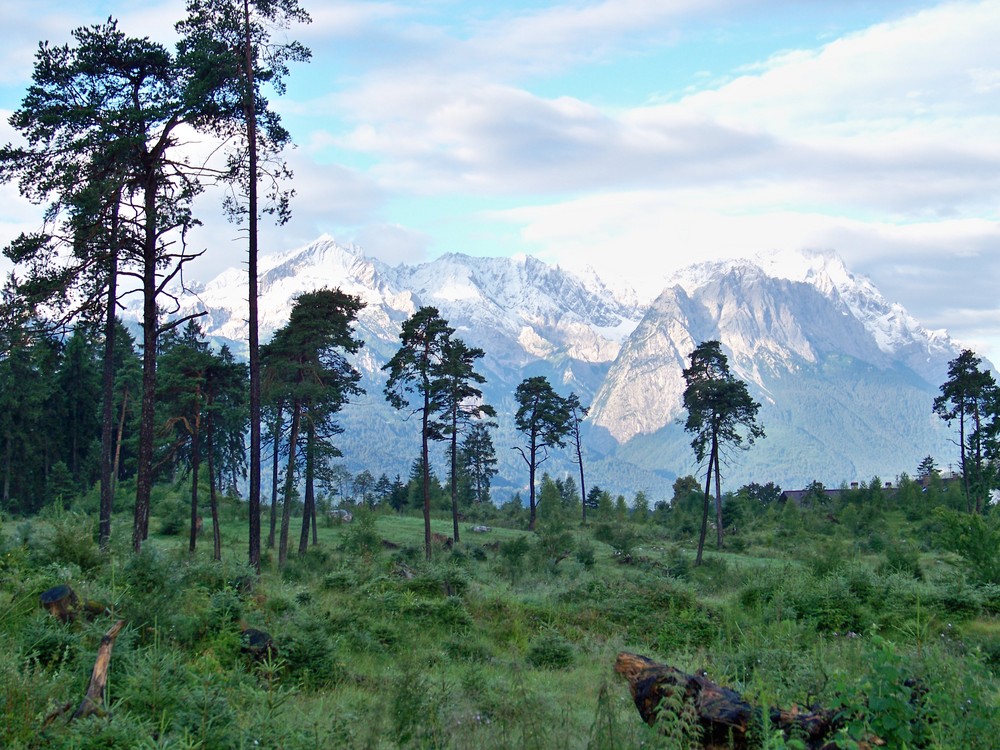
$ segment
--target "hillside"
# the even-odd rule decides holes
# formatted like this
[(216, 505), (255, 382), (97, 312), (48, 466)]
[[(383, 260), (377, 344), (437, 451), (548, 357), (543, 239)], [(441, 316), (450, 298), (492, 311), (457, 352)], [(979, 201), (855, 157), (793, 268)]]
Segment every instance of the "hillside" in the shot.
[[(993, 750), (1000, 728), (1000, 647), (996, 512), (982, 521), (993, 555), (948, 543), (943, 528), (966, 519), (961, 496), (937, 483), (926, 492), (911, 483), (892, 496), (866, 486), (816, 507), (735, 498), (728, 502), (726, 549), (708, 551), (702, 567), (692, 565), (700, 497), (684, 495), (653, 513), (591, 512), (589, 526), (579, 525), (579, 504), (542, 506), (538, 533), (526, 533), (524, 510), (469, 507), (459, 545), (436, 544), (432, 561), (423, 560), (422, 519), (415, 515), (358, 511), (348, 525), (321, 516), (318, 542), (279, 569), (267, 551), (259, 578), (244, 565), (247, 529), (244, 504), (227, 497), (221, 504), (222, 560), (211, 561), (210, 521), (194, 555), (186, 550), (187, 493), (163, 486), (155, 492), (150, 538), (137, 555), (128, 548), (129, 513), (115, 517), (116, 548), (103, 556), (93, 541), (96, 497), (77, 498), (72, 510), (53, 509), (0, 526), (0, 707), (0, 746), (12, 750), (117, 747), (285, 748), (604, 750), (623, 747), (688, 748), (700, 728), (682, 702), (665, 705), (658, 733), (642, 722), (624, 681), (611, 670), (620, 651), (638, 653), (736, 690), (754, 705), (822, 706), (845, 716), (837, 747), (933, 748), (937, 750)], [(103, 634), (122, 622), (107, 669), (106, 713), (71, 720), (88, 683)], [(41, 593), (59, 585), (73, 588), (78, 603), (63, 622), (39, 605)], [(775, 750), (807, 747), (763, 724), (750, 731)], [(451, 528), (443, 514), (433, 521), (442, 538)]]

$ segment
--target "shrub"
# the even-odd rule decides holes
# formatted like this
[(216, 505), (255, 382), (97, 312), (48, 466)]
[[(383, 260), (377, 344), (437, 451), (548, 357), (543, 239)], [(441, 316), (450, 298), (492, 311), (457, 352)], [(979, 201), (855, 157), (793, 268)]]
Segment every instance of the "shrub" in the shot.
[(469, 635), (449, 637), (444, 643), (444, 649), (450, 658), (456, 661), (475, 663), (486, 663), (491, 661), (494, 656), (491, 645), (485, 640)]
[(521, 575), (523, 571), (523, 561), (530, 548), (529, 540), (527, 536), (522, 535), (512, 539), (501, 542), (499, 549), (499, 553), (503, 566), (504, 570), (511, 579), (515, 578)]
[(572, 645), (559, 635), (555, 634), (544, 634), (532, 642), (527, 653), (527, 660), (533, 667), (547, 669), (560, 669), (569, 667), (573, 663), (574, 655)]
[(157, 514), (160, 518), (159, 533), (168, 536), (180, 535), (190, 531), (191, 506), (176, 498), (170, 498), (162, 501), (157, 510)]
[(336, 647), (321, 618), (317, 617), (315, 612), (303, 610), (286, 621), (278, 638), (280, 653), (285, 663), (287, 671), (304, 685), (311, 688), (333, 685), (341, 681), (346, 673), (345, 667), (336, 660)]
[(105, 561), (94, 539), (94, 527), (93, 520), (75, 513), (58, 513), (51, 521), (51, 526), (46, 539), (41, 546), (40, 552), (51, 562), (78, 566), (83, 572), (97, 568)]
[(584, 541), (579, 544), (576, 551), (575, 556), (577, 560), (584, 568), (589, 570), (593, 568), (596, 562), (595, 549), (591, 543)]
[(885, 549), (885, 561), (878, 568), (878, 572), (882, 575), (890, 573), (905, 573), (919, 580), (923, 580), (923, 573), (920, 566), (919, 557), (919, 550), (911, 543), (900, 540)]
[(662, 616), (663, 623), (657, 634), (657, 649), (664, 654), (678, 649), (705, 646), (713, 642), (719, 631), (719, 622), (709, 611), (701, 607), (681, 605), (672, 607)]
[(368, 509), (359, 507), (353, 515), (353, 520), (348, 526), (342, 537), (340, 548), (352, 558), (367, 565), (380, 554), (382, 549), (382, 540), (376, 529), (376, 514)]
[(345, 570), (337, 570), (329, 573), (324, 576), (322, 580), (322, 587), (328, 590), (343, 592), (350, 591), (358, 585), (358, 580), (357, 576), (353, 571)]
[(55, 670), (73, 662), (82, 649), (80, 635), (69, 625), (60, 622), (46, 613), (39, 613), (26, 624), (21, 633), (22, 649), (21, 658), (26, 662), (34, 662), (47, 669)]
[(945, 549), (955, 553), (962, 558), (964, 569), (970, 580), (980, 583), (1000, 584), (1000, 513), (994, 512), (985, 517), (981, 515), (962, 513), (940, 507), (935, 510), (935, 517), (940, 525), (937, 541)]
[(392, 679), (389, 698), (389, 709), (397, 744), (401, 747), (441, 747), (445, 744), (441, 735), (442, 729), (438, 715), (433, 687), (417, 670), (414, 665), (407, 665), (403, 672)]

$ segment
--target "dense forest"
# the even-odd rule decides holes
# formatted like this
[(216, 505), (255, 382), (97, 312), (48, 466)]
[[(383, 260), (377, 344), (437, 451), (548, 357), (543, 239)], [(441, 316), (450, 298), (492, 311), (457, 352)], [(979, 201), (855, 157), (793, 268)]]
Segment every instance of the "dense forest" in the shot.
[[(15, 265), (0, 303), (0, 694), (2, 747), (525, 747), (993, 748), (1000, 733), (1000, 517), (994, 497), (1000, 485), (1000, 389), (975, 353), (966, 350), (951, 363), (933, 411), (954, 430), (959, 471), (942, 474), (930, 455), (909, 475), (789, 493), (772, 484), (722, 490), (723, 468), (767, 435), (744, 383), (733, 375), (719, 341), (699, 342), (684, 373), (685, 430), (703, 474), (676, 479), (668, 502), (588, 484), (581, 426), (589, 412), (576, 393), (561, 394), (544, 376), (525, 377), (512, 396), (526, 496), (493, 497), (495, 408), (482, 399), (481, 349), (467, 346), (434, 307), (422, 307), (403, 323), (381, 396), (413, 430), (414, 457), (407, 477), (343, 468), (338, 412), (362, 391), (354, 322), (364, 303), (338, 289), (319, 289), (295, 299), (288, 322), (260, 343), (256, 313), (257, 220), (288, 218), (291, 176), (280, 157), (290, 138), (265, 96), (280, 95), (291, 64), (308, 60), (309, 50), (274, 33), (310, 19), (296, 1), (189, 0), (175, 50), (121, 33), (115, 21), (76, 30), (68, 46), (40, 45), (31, 86), (10, 122), (23, 141), (0, 148), (0, 176), (44, 208), (45, 223), (3, 250)], [(172, 316), (172, 287), (193, 257), (186, 234), (199, 220), (192, 201), (209, 183), (229, 186), (223, 210), (247, 230), (249, 361), (208, 344), (195, 316)], [(612, 669), (620, 652), (636, 652), (731, 690), (754, 707), (721, 734), (691, 688), (663, 692), (651, 709)], [(192, 132), (217, 145), (223, 160), (196, 163), (184, 148)], [(123, 326), (116, 313), (130, 294), (143, 299), (138, 336)], [(772, 719), (790, 712), (823, 715), (822, 734)], [(551, 477), (544, 462), (561, 450), (579, 471)]]

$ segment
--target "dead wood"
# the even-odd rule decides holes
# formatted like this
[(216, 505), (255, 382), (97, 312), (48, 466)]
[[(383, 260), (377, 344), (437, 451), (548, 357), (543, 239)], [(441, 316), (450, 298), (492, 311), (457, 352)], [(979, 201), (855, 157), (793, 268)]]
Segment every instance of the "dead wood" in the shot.
[(272, 657), (277, 653), (277, 648), (272, 637), (268, 632), (253, 628), (244, 628), (241, 634), (241, 651), (255, 661), (259, 662)]
[[(702, 741), (705, 749), (726, 748), (741, 750), (751, 747), (752, 734), (762, 731), (763, 719), (762, 709), (753, 706), (734, 690), (717, 684), (703, 674), (689, 674), (670, 666), (658, 663), (640, 655), (623, 652), (616, 658), (615, 671), (627, 680), (636, 706), (642, 719), (652, 726), (658, 720), (662, 705), (677, 705), (678, 698), (694, 707), (702, 732)], [(798, 738), (811, 750), (831, 750), (837, 746), (831, 740), (843, 724), (838, 712), (815, 706), (809, 709), (794, 706), (787, 710), (768, 708), (769, 726), (781, 730), (787, 738)], [(869, 740), (870, 745), (882, 744), (875, 738)]]
[(81, 602), (74, 590), (67, 584), (60, 584), (41, 593), (39, 599), (41, 606), (47, 610), (50, 614), (61, 622), (66, 623), (74, 621), (80, 615), (89, 620), (109, 613), (109, 606), (102, 602), (88, 599)]
[(60, 584), (41, 593), (40, 598), (40, 603), (49, 613), (60, 621), (65, 623), (74, 619), (80, 604), (77, 595), (68, 584)]
[(101, 640), (91, 678), (85, 697), (70, 719), (84, 718), (95, 713), (104, 714), (105, 689), (107, 681), (107, 674), (114, 642), (125, 623), (125, 620), (119, 620), (105, 633)]

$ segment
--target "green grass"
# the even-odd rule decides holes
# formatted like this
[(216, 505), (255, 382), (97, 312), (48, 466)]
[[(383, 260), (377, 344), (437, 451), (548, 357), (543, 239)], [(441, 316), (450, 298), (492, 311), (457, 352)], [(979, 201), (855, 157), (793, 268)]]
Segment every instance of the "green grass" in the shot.
[[(611, 672), (617, 652), (632, 650), (692, 672), (701, 669), (760, 704), (844, 706), (858, 736), (874, 731), (895, 747), (988, 748), (999, 734), (1000, 634), (993, 589), (974, 586), (927, 540), (918, 559), (923, 578), (884, 567), (885, 558), (842, 530), (789, 531), (770, 521), (745, 524), (745, 552), (706, 550), (705, 565), (695, 568), (691, 540), (653, 523), (610, 522), (635, 538), (627, 561), (594, 536), (610, 532), (564, 520), (576, 551), (554, 559), (539, 534), (497, 526), (480, 535), (463, 523), (461, 545), (435, 548), (433, 560), (424, 561), (422, 517), (375, 513), (376, 548), (356, 555), (358, 524), (319, 524), (319, 545), (298, 556), (298, 518), (292, 528), (289, 563), (280, 571), (270, 550), (261, 577), (247, 590), (246, 529), (238, 507), (224, 508), (222, 563), (212, 561), (209, 528), (190, 557), (185, 536), (151, 536), (139, 558), (125, 548), (129, 517), (115, 518), (115, 552), (91, 558), (88, 517), (59, 514), (5, 522), (0, 553), (0, 712), (0, 746), (7, 748), (75, 747), (326, 748), (590, 748), (675, 747), (641, 723), (625, 683)], [(117, 617), (129, 622), (115, 644), (107, 693), (111, 716), (70, 723), (58, 710), (83, 698), (101, 635)], [(67, 582), (83, 597), (104, 601), (111, 614), (60, 625), (36, 604), (40, 590)], [(240, 651), (240, 632), (246, 626), (270, 632), (278, 651), (260, 663)], [(903, 677), (918, 680), (928, 691), (918, 707), (901, 686)], [(918, 538), (918, 529), (891, 515), (893, 533)], [(450, 537), (451, 521), (435, 517), (433, 531)], [(867, 707), (873, 694), (883, 701), (881, 713)], [(897, 714), (906, 719), (906, 731), (890, 722)]]

